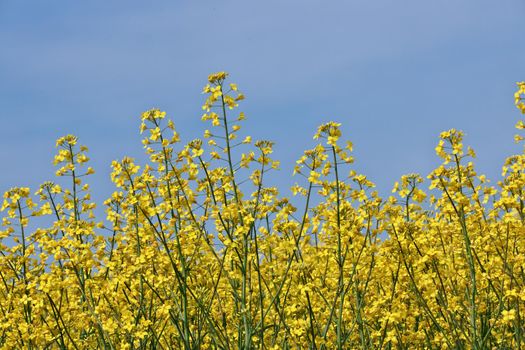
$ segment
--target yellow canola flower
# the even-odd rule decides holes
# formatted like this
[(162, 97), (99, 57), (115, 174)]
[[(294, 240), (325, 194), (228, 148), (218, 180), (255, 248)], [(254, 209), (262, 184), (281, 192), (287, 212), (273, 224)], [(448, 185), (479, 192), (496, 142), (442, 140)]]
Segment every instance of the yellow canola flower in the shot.
[(229, 74), (223, 71), (219, 71), (221, 72), (214, 73), (209, 75), (208, 78), (208, 82), (212, 84), (221, 83), (225, 80), (228, 75)]
[[(491, 186), (488, 178), (478, 172), (472, 160), (476, 156), (460, 130), (443, 131), (435, 149), (440, 159), (427, 179), (413, 172), (403, 176), (393, 185), (393, 195), (383, 199), (373, 188), (375, 184), (352, 165), (352, 143), (344, 140), (339, 123), (331, 122), (321, 125), (313, 137), (321, 141), (302, 153), (294, 166), (297, 182), (290, 190), (293, 200), (271, 183), (280, 161), (272, 159), (274, 143), (264, 140), (252, 143), (252, 137), (239, 134), (243, 112), (231, 112), (244, 97), (224, 72), (212, 74), (203, 90), (206, 99), (203, 120), (219, 127), (204, 133), (206, 142), (197, 138), (180, 147), (174, 147), (181, 138), (164, 112), (154, 108), (141, 114), (141, 132), (149, 131), (144, 141), (146, 159), (125, 158), (112, 162), (110, 180), (116, 187), (99, 212), (83, 175), (94, 173), (85, 147), (71, 134), (58, 139), (54, 162), (61, 181), (43, 183), (33, 195), (27, 187), (14, 187), (4, 193), (0, 234), (0, 349), (87, 348), (246, 349), (462, 348), (521, 348), (524, 339), (525, 292), (522, 273), (525, 263), (524, 216), (525, 156), (519, 153), (504, 160), (502, 179)], [(525, 86), (518, 85), (518, 109)], [(230, 141), (238, 134), (239, 142)]]

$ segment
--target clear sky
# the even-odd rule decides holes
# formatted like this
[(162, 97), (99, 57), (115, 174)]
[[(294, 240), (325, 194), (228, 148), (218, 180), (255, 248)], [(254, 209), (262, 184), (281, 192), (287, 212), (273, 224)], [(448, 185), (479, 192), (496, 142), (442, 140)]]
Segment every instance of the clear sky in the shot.
[(200, 136), (207, 126), (201, 122), (202, 89), (209, 73), (225, 69), (247, 97), (241, 106), (248, 118), (243, 127), (245, 134), (276, 141), (275, 156), (283, 164), (277, 181), (286, 193), (296, 179), (290, 178), (293, 164), (305, 148), (315, 145), (312, 137), (318, 124), (331, 120), (343, 123), (343, 136), (355, 142), (355, 168), (376, 183), (381, 194), (388, 195), (393, 184), (403, 173), (418, 172), (425, 176), (440, 163), (434, 151), (440, 132), (450, 128), (462, 129), (466, 134), (465, 143), (477, 150), (477, 169), (498, 181), (505, 156), (521, 151), (513, 142), (514, 126), (520, 115), (513, 105), (514, 82), (525, 80), (525, 0), (513, 0), (367, 1), (363, 0), (167, 1), (58, 1), (0, 0), (0, 192), (14, 186), (29, 186), (34, 190), (44, 181), (54, 179), (53, 155), (55, 139), (71, 132), (90, 148), (91, 164), (97, 172), (90, 180), (95, 200), (108, 197), (113, 189), (109, 179), (111, 161), (127, 155), (144, 160), (139, 131), (140, 113), (155, 106), (168, 112), (185, 141)]

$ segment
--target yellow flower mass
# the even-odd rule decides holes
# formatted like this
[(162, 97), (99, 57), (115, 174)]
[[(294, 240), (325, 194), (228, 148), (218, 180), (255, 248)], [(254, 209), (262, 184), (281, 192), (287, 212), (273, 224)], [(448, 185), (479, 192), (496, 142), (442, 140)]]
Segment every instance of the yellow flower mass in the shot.
[[(517, 349), (525, 347), (525, 199), (525, 152), (506, 158), (501, 181), (493, 184), (474, 168), (474, 150), (463, 147), (464, 134), (454, 128), (442, 133), (435, 149), (442, 162), (429, 175), (427, 189), (420, 174), (407, 174), (397, 181), (389, 198), (380, 198), (369, 178), (353, 170), (352, 143), (341, 139), (340, 123), (330, 122), (320, 126), (314, 136), (317, 143), (300, 157), (293, 168), (298, 180), (292, 189), (294, 200), (281, 195), (279, 189), (266, 185), (267, 173), (280, 167), (272, 157), (274, 143), (240, 134), (244, 114), (232, 112), (244, 98), (236, 84), (226, 82), (228, 73), (220, 72), (208, 76), (202, 119), (211, 124), (204, 134), (207, 142), (197, 139), (183, 146), (173, 123), (157, 108), (142, 113), (139, 122), (149, 163), (142, 166), (129, 157), (111, 163), (115, 191), (104, 203), (106, 218), (96, 218), (86, 175), (93, 174), (86, 148), (72, 134), (58, 139), (54, 162), (61, 185), (46, 181), (33, 195), (28, 187), (12, 188), (3, 195), (0, 240), (0, 349)], [(525, 115), (525, 83), (521, 82), (515, 95), (515, 106)], [(520, 131), (524, 124), (521, 120), (515, 125)]]

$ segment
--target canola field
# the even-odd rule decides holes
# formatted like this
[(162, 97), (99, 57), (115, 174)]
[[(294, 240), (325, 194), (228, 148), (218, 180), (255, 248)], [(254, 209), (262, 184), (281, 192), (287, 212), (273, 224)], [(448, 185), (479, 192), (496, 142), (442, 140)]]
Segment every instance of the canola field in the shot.
[[(278, 188), (264, 185), (266, 175), (280, 166), (272, 157), (273, 142), (240, 135), (244, 115), (237, 106), (244, 98), (236, 84), (230, 83), (225, 71), (210, 75), (204, 90), (203, 121), (210, 125), (203, 138), (182, 145), (174, 123), (156, 108), (143, 113), (139, 122), (149, 163), (141, 166), (129, 157), (112, 163), (113, 195), (98, 206), (105, 208), (106, 217), (96, 217), (90, 194), (88, 149), (72, 134), (56, 140), (55, 173), (70, 184), (45, 183), (38, 188), (13, 188), (4, 194), (0, 235), (0, 349), (519, 349), (525, 347), (525, 152), (504, 159), (501, 181), (494, 183), (475, 171), (475, 151), (463, 145), (463, 132), (453, 129), (441, 133), (435, 150), (442, 162), (428, 175), (408, 174), (399, 179), (388, 198), (380, 198), (369, 178), (353, 171), (352, 143), (343, 139), (337, 122), (322, 124), (314, 135), (315, 145), (296, 160), (293, 198), (286, 198)], [(525, 82), (521, 82), (515, 95), (515, 106), (525, 115)], [(49, 226), (36, 228), (31, 224), (40, 216), (47, 218)], [(525, 129), (517, 111), (517, 130)]]

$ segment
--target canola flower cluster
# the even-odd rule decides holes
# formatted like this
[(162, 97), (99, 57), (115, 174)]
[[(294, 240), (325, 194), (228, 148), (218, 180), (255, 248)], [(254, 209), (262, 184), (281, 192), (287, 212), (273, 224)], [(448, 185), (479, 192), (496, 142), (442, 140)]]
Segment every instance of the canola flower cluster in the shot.
[[(235, 84), (226, 84), (227, 73), (221, 72), (209, 76), (202, 120), (211, 122), (212, 130), (205, 130), (204, 140), (196, 139), (183, 146), (173, 123), (161, 110), (153, 109), (142, 114), (140, 130), (150, 163), (141, 167), (130, 157), (112, 163), (111, 178), (117, 189), (105, 202), (106, 220), (96, 219), (85, 176), (92, 174), (86, 149), (72, 134), (57, 140), (56, 175), (70, 180), (67, 186), (46, 181), (33, 196), (29, 188), (13, 188), (4, 194), (0, 238), (0, 348), (5, 349), (423, 349), (517, 349), (525, 347), (525, 152), (505, 159), (501, 181), (494, 186), (474, 169), (474, 150), (463, 147), (463, 133), (453, 129), (442, 133), (435, 151), (443, 162), (427, 177), (431, 184), (425, 192), (421, 175), (408, 173), (395, 184), (392, 197), (381, 199), (368, 178), (352, 170), (352, 143), (341, 141), (340, 123), (330, 122), (320, 126), (314, 137), (318, 143), (299, 158), (293, 172), (300, 180), (291, 188), (297, 205), (263, 182), (267, 173), (280, 166), (272, 157), (273, 142), (238, 137), (244, 115), (236, 110), (244, 96)], [(514, 102), (524, 115), (525, 82), (521, 82)], [(33, 229), (31, 223), (42, 215), (50, 225)], [(521, 120), (515, 127), (523, 129), (525, 125)]]

